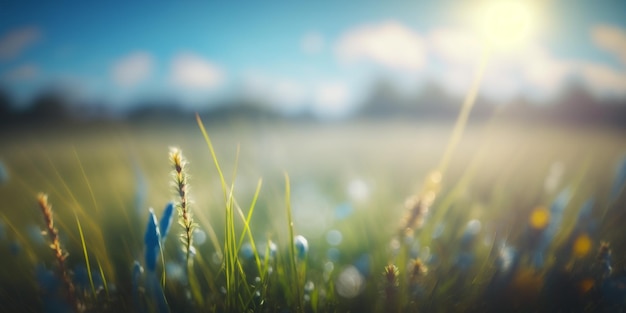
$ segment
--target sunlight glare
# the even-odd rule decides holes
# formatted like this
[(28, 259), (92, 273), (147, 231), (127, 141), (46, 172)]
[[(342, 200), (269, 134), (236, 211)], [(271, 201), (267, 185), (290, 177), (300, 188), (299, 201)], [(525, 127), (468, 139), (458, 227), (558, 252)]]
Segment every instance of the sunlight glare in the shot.
[(521, 46), (529, 37), (531, 30), (531, 23), (533, 15), (529, 2), (517, 1), (498, 1), (485, 4), (479, 15), (479, 20), (481, 25), (481, 29), (489, 45), (494, 48), (510, 48), (516, 46)]

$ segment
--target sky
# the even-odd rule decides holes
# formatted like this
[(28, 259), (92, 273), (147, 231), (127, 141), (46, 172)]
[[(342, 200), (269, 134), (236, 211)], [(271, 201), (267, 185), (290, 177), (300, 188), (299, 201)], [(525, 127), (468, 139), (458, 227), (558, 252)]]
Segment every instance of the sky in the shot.
[(230, 99), (254, 99), (266, 102), (287, 113), (308, 110), (320, 115), (337, 116), (347, 114), (367, 98), (373, 82), (383, 79), (393, 82), (401, 93), (412, 94), (428, 83), (436, 83), (452, 94), (461, 96), (467, 93), (485, 51), (490, 51), (480, 93), (499, 102), (520, 96), (540, 101), (554, 99), (573, 81), (583, 84), (598, 97), (626, 97), (626, 1), (592, 0), (523, 1), (528, 10), (528, 30), (518, 44), (500, 48), (486, 40), (486, 29), (498, 28), (482, 13), (490, 7), (490, 1), (477, 0), (449, 1), (259, 1), (238, 2), (212, 1), (138, 1), (128, 3), (109, 1), (53, 1), (45, 3), (26, 1), (0, 1), (0, 86), (22, 105), (47, 88), (60, 87), (82, 101), (106, 103), (124, 110), (136, 103), (174, 99), (193, 109)]

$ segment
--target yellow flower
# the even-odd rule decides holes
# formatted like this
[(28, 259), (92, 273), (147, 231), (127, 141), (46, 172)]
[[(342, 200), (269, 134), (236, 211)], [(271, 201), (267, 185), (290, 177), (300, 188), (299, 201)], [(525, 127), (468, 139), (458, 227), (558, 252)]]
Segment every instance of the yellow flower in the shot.
[(576, 239), (573, 246), (573, 253), (575, 257), (581, 258), (585, 256), (591, 251), (592, 245), (592, 241), (588, 235), (586, 234), (580, 234)]
[(531, 214), (529, 220), (530, 225), (534, 228), (539, 230), (543, 229), (548, 225), (550, 218), (550, 212), (544, 207), (537, 207)]

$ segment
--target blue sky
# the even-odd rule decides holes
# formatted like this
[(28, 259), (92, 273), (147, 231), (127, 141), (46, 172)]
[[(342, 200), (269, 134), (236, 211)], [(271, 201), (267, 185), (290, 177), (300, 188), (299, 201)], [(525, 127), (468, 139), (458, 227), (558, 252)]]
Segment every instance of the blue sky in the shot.
[[(229, 98), (251, 98), (265, 100), (285, 111), (312, 110), (321, 114), (342, 115), (366, 97), (371, 82), (380, 77), (395, 81), (405, 93), (416, 92), (424, 82), (435, 81), (453, 93), (461, 95), (466, 92), (473, 76), (484, 45), (474, 24), (475, 15), (488, 1), (463, 1), (366, 1), (264, 2), (230, 3), (214, 1), (164, 2), (132, 1), (133, 3), (59, 1), (54, 3), (0, 2), (0, 84), (17, 99), (25, 102), (43, 88), (53, 85), (70, 89), (77, 98), (107, 102), (120, 107), (145, 99), (176, 98), (192, 108)], [(626, 96), (626, 2), (622, 1), (525, 1), (533, 6), (535, 30), (524, 45), (491, 57), (481, 91), (485, 95), (498, 100), (505, 100), (521, 94), (541, 100), (556, 97), (566, 84), (573, 79), (583, 82), (599, 97)]]

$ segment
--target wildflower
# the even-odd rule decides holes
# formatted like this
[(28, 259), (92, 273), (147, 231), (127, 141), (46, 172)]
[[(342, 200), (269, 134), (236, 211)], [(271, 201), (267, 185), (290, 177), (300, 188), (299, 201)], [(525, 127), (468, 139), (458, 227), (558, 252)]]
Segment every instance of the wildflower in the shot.
[(498, 256), (497, 261), (498, 269), (500, 273), (508, 273), (514, 266), (517, 259), (517, 252), (513, 247), (502, 244), (502, 245), (498, 252)]
[(475, 219), (468, 221), (461, 239), (461, 244), (462, 248), (468, 248), (473, 244), (474, 240), (480, 231), (482, 226), (481, 227), (481, 222)]
[(62, 284), (53, 272), (49, 270), (42, 264), (38, 264), (36, 267), (35, 273), (38, 285), (42, 293), (42, 301), (45, 306), (47, 312), (72, 312), (71, 308), (62, 300), (57, 297), (57, 295)]
[[(89, 278), (89, 274), (86, 267), (82, 264), (78, 264), (80, 265), (75, 266), (73, 270), (73, 280), (76, 287), (80, 290), (87, 290), (90, 285)], [(99, 280), (99, 273), (95, 272), (92, 272), (92, 280), (93, 278), (95, 288), (101, 287), (101, 280)]]
[(572, 249), (573, 255), (578, 258), (581, 258), (587, 255), (590, 251), (592, 247), (592, 242), (590, 237), (585, 233), (584, 233), (580, 235), (575, 239)]
[(298, 259), (303, 260), (306, 256), (308, 252), (309, 247), (308, 246), (308, 242), (306, 238), (300, 235), (299, 235), (294, 238), (294, 242), (296, 253), (296, 257), (297, 255)]
[(239, 252), (240, 257), (241, 257), (246, 260), (251, 260), (254, 256), (254, 252), (251, 244), (247, 242), (243, 244), (242, 245)]
[(276, 255), (278, 247), (277, 246), (273, 241), (269, 240), (267, 241), (269, 242), (260, 244), (258, 248), (259, 257), (262, 259), (266, 259), (266, 256), (270, 259), (274, 258)]
[(475, 258), (472, 249), (476, 240), (475, 240), (482, 227), (480, 221), (473, 219), (468, 222), (462, 235), (459, 249), (459, 253), (456, 259), (455, 264), (459, 269), (464, 270), (468, 269), (473, 263)]
[(470, 268), (474, 261), (474, 256), (472, 252), (466, 251), (462, 251), (464, 252), (460, 252), (456, 259), (455, 265), (461, 270), (466, 270)]
[(542, 207), (537, 207), (531, 214), (529, 220), (529, 224), (534, 228), (538, 230), (542, 230), (545, 229), (549, 222), (550, 217), (550, 213), (546, 208)]
[(159, 222), (159, 234), (160, 232), (162, 242), (164, 242), (165, 238), (166, 238), (172, 223), (173, 219), (174, 204), (173, 202), (169, 202), (166, 206)]
[(157, 226), (157, 220), (153, 210), (150, 208), (147, 227), (144, 238), (145, 252), (145, 264), (148, 271), (153, 272), (156, 270), (156, 265), (158, 257), (160, 250), (160, 238), (159, 229)]
[(370, 270), (372, 261), (371, 260), (371, 256), (368, 254), (363, 254), (354, 262), (354, 266), (362, 275), (366, 276), (366, 277), (370, 275)]
[(133, 265), (132, 274), (132, 286), (133, 298), (136, 312), (143, 312), (143, 311), (140, 299), (140, 280), (142, 276), (143, 272), (143, 269), (138, 261), (135, 261)]
[(571, 198), (571, 193), (569, 189), (564, 189), (556, 198), (550, 207), (549, 213), (543, 208), (535, 210), (531, 216), (531, 225), (537, 230), (541, 231), (539, 239), (535, 248), (533, 260), (534, 266), (541, 268), (544, 262), (543, 255), (555, 236), (560, 226), (564, 211), (568, 204)]

